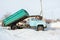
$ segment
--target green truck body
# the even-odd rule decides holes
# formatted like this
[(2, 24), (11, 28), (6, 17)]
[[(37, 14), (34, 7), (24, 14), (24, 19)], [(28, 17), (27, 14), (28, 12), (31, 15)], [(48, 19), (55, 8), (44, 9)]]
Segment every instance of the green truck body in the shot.
[(6, 26), (16, 22), (17, 21), (23, 18), (24, 17), (25, 17), (29, 16), (28, 12), (26, 10), (22, 9), (16, 12), (10, 16), (4, 19), (3, 22), (4, 26)]

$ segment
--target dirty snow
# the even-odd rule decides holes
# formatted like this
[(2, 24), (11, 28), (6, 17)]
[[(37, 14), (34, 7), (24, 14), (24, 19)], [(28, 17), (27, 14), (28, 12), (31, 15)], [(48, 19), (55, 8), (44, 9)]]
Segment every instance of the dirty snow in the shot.
[(58, 21), (56, 22), (54, 22), (50, 23), (50, 27), (55, 28), (60, 28), (60, 22)]
[[(60, 40), (60, 29), (52, 30), (53, 29), (48, 29), (45, 31), (36, 31), (32, 29), (23, 29), (11, 30), (7, 30), (7, 28), (4, 28), (0, 26), (0, 40)], [(48, 28), (49, 28), (49, 27), (48, 26)]]

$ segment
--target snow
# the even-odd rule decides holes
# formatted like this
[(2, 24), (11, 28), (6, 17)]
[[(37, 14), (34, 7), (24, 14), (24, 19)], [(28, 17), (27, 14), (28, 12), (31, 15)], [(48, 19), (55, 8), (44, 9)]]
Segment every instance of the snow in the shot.
[(46, 31), (38, 31), (31, 29), (21, 29), (11, 30), (7, 30), (7, 28), (4, 28), (0, 26), (0, 40), (60, 40), (60, 29), (52, 30), (50, 29)]
[(53, 28), (60, 28), (60, 22), (58, 21), (56, 22), (49, 23), (51, 24), (49, 25)]

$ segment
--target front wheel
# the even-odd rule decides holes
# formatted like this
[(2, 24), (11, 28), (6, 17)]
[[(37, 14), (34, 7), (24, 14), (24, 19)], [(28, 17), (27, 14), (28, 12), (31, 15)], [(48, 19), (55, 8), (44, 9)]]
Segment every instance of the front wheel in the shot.
[(37, 31), (41, 31), (40, 30), (44, 31), (44, 29), (43, 25), (38, 25), (37, 27)]

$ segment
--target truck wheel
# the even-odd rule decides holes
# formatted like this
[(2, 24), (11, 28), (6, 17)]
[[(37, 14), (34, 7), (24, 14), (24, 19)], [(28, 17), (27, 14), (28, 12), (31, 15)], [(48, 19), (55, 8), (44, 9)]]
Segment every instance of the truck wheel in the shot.
[(18, 28), (14, 25), (12, 26), (11, 27), (12, 30), (14, 30)]
[(23, 29), (23, 27), (17, 26), (17, 29)]
[(41, 31), (40, 30), (44, 31), (44, 29), (43, 25), (38, 25), (37, 27), (37, 31)]

